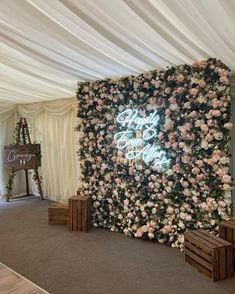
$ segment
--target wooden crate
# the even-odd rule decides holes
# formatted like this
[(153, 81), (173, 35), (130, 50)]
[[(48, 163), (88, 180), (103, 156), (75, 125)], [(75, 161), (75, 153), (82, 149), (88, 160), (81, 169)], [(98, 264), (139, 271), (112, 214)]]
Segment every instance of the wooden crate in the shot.
[(233, 260), (232, 251), (232, 244), (227, 241), (217, 237), (203, 230), (196, 230), (184, 233), (185, 239), (184, 249), (185, 255), (185, 261), (189, 263), (193, 266), (198, 270), (210, 278), (214, 281), (220, 280), (232, 277), (232, 264)]
[(232, 243), (233, 245), (233, 270), (235, 273), (235, 218), (231, 218), (231, 219), (224, 221), (222, 221), (219, 225), (219, 237)]
[(56, 203), (52, 203), (48, 208), (48, 224), (53, 225), (68, 225), (68, 217), (69, 213), (68, 208), (68, 204)]
[(68, 225), (69, 231), (79, 231), (88, 232), (91, 226), (91, 206), (92, 202), (90, 196), (73, 196), (69, 198), (69, 220)]

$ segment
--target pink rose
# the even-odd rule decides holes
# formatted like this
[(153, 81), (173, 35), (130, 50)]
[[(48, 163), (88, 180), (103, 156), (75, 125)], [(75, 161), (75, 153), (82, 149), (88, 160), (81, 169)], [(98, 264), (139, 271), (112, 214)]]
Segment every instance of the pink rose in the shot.
[(203, 60), (199, 61), (196, 62), (192, 64), (194, 65), (192, 65), (193, 67), (206, 68), (207, 64), (208, 64), (207, 61)]
[(171, 230), (171, 227), (169, 225), (165, 225), (160, 231), (164, 234), (168, 234)]
[(143, 87), (145, 88), (149, 88), (149, 83), (148, 82), (144, 82)]
[(192, 170), (192, 172), (195, 176), (196, 175), (200, 173), (200, 169), (198, 167), (194, 167)]
[(225, 69), (220, 68), (218, 71), (219, 76), (227, 76), (228, 75), (228, 71)]
[(198, 83), (201, 88), (204, 88), (206, 86), (206, 82), (204, 80), (200, 80)]
[(169, 99), (170, 104), (176, 104), (176, 98), (173, 96), (170, 98)]
[(187, 131), (191, 130), (192, 126), (192, 124), (188, 122), (184, 124), (184, 126)]
[(159, 132), (158, 137), (159, 140), (162, 140), (163, 139), (163, 135), (165, 135), (161, 132)]
[(166, 211), (168, 214), (173, 214), (174, 212), (174, 208), (170, 206), (169, 206)]
[(187, 215), (185, 219), (187, 221), (191, 221), (192, 220), (192, 216), (191, 215)]
[(221, 116), (221, 112), (218, 110), (212, 110), (211, 112), (212, 116), (216, 117), (220, 117)]
[(194, 203), (198, 203), (198, 197), (197, 196), (193, 196), (192, 199)]
[(193, 112), (190, 112), (189, 116), (192, 118), (198, 117), (197, 116), (197, 112), (195, 111), (191, 111)]
[(177, 172), (178, 173), (179, 173), (181, 169), (179, 164), (178, 163), (173, 166), (173, 171)]
[(135, 237), (140, 238), (142, 237), (143, 233), (143, 232), (139, 230), (135, 233)]
[(231, 186), (228, 184), (223, 184), (223, 190), (228, 191), (232, 190), (231, 189)]
[(195, 163), (200, 167), (202, 167), (204, 164), (202, 160), (197, 160)]
[(213, 156), (217, 155), (221, 157), (222, 153), (222, 151), (218, 149), (214, 149), (216, 150), (213, 150), (212, 155)]
[(216, 97), (216, 92), (212, 91), (208, 91), (207, 96), (208, 98), (213, 99)]
[(182, 181), (181, 183), (182, 187), (187, 188), (189, 185), (187, 181)]
[(184, 148), (185, 147), (185, 143), (183, 142), (179, 142), (179, 148)]
[(214, 121), (211, 119), (207, 121), (207, 125), (210, 126), (214, 126)]
[(223, 84), (228, 85), (229, 84), (229, 80), (228, 80), (227, 76), (221, 76), (219, 79), (219, 81)]
[(200, 125), (202, 126), (200, 127), (203, 133), (207, 133), (209, 130), (208, 126), (206, 124), (202, 124), (204, 125)]
[(177, 142), (173, 142), (172, 145), (172, 149), (175, 150), (178, 148), (178, 143)]
[(182, 87), (180, 87), (177, 89), (177, 93), (180, 94), (184, 93), (185, 89)]
[(170, 109), (166, 109), (165, 111), (165, 115), (168, 116), (170, 116), (172, 112), (171, 111)]
[(183, 163), (188, 163), (190, 161), (190, 157), (187, 155), (183, 155), (182, 160)]
[(214, 108), (218, 108), (220, 105), (221, 104), (220, 101), (216, 100), (214, 100), (211, 102), (211, 106)]
[(178, 82), (182, 83), (184, 81), (184, 77), (181, 73), (180, 75), (178, 75), (176, 79), (177, 79)]
[(129, 200), (127, 199), (124, 200), (124, 205), (127, 206), (129, 205)]
[(165, 142), (165, 148), (168, 148), (166, 149), (170, 148), (171, 144), (170, 142)]
[(199, 181), (204, 179), (204, 174), (200, 173), (202, 174), (197, 174), (196, 177), (197, 180)]

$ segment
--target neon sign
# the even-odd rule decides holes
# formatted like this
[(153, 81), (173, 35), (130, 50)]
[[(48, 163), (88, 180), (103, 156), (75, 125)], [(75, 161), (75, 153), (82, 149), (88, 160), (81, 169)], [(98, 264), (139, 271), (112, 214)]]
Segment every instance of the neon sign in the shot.
[(135, 109), (126, 109), (125, 111), (121, 112), (118, 116), (116, 120), (123, 128), (128, 128), (123, 131), (119, 132), (114, 135), (114, 139), (116, 142), (118, 150), (126, 150), (125, 157), (129, 160), (138, 159), (142, 159), (147, 164), (153, 161), (153, 165), (161, 167), (168, 165), (170, 161), (166, 156), (166, 152), (161, 149), (161, 147), (151, 143), (149, 141), (157, 136), (157, 132), (156, 127), (158, 125), (160, 118), (156, 110), (149, 115), (144, 117), (139, 115), (139, 111)]

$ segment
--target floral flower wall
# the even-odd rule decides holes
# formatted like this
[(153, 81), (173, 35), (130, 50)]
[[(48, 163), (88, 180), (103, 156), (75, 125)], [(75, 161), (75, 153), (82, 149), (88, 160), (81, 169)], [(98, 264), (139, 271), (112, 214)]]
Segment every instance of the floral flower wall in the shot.
[[(219, 221), (231, 215), (231, 185), (229, 143), (230, 139), (229, 131), (232, 126), (230, 122), (231, 104), (229, 93), (229, 68), (220, 61), (212, 58), (205, 61), (196, 62), (192, 66), (182, 65), (164, 70), (147, 72), (137, 76), (124, 77), (117, 80), (110, 79), (78, 84), (77, 96), (78, 100), (78, 116), (80, 120), (77, 130), (81, 132), (79, 155), (82, 173), (82, 195), (90, 195), (93, 200), (93, 226), (107, 228), (113, 231), (118, 231), (133, 237), (155, 240), (176, 247), (183, 248), (183, 234), (185, 230), (203, 228), (217, 232)], [(140, 157), (131, 160), (126, 157), (128, 152), (125, 148), (118, 149), (115, 134), (122, 132), (125, 124), (117, 123), (118, 115), (126, 110), (138, 109), (138, 115), (143, 118), (150, 117), (151, 113), (157, 113), (158, 123), (154, 125), (155, 135), (148, 140), (162, 152), (167, 160), (165, 165), (159, 166), (144, 160)], [(135, 135), (139, 132), (141, 137), (143, 133), (143, 128), (135, 131), (129, 123), (129, 127)]]

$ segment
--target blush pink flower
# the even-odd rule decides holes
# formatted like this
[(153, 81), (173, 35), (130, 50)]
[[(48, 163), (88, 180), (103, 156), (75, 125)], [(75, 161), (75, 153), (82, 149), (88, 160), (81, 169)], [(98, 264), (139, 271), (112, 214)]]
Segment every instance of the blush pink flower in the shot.
[(221, 112), (218, 110), (212, 110), (211, 113), (212, 116), (216, 117), (220, 117), (221, 116)]
[(198, 93), (198, 89), (196, 88), (192, 88), (192, 90), (191, 88), (189, 92), (190, 94), (191, 95), (195, 97)]
[(182, 160), (183, 163), (188, 163), (190, 161), (190, 157), (187, 155), (183, 155)]
[(222, 84), (227, 85), (229, 84), (229, 80), (228, 80), (227, 76), (221, 76), (219, 80)]
[(181, 73), (180, 75), (178, 75), (176, 79), (177, 79), (178, 82), (182, 83), (184, 81), (184, 77)]
[(216, 96), (216, 92), (214, 91), (210, 91), (207, 93), (207, 97), (211, 99), (214, 99)]
[(186, 88), (180, 87), (177, 89), (177, 93), (180, 94), (184, 93), (185, 89)]
[(176, 99), (173, 95), (170, 99), (169, 97), (169, 102), (172, 104), (176, 104)]
[(203, 133), (207, 133), (209, 130), (208, 126), (206, 124), (202, 124), (204, 125), (200, 125), (202, 126), (200, 127)]
[(189, 183), (186, 181), (182, 181), (181, 183), (182, 187), (186, 188), (189, 187)]
[(196, 115), (198, 115), (196, 111), (192, 111), (191, 113), (190, 111), (189, 117), (194, 118), (198, 116)]
[(188, 122), (184, 124), (184, 128), (188, 131), (191, 130), (192, 126), (192, 124)]
[(178, 173), (179, 173), (181, 169), (179, 164), (178, 163), (173, 166), (173, 171), (177, 172)]
[(199, 82), (198, 83), (201, 88), (204, 88), (206, 86), (206, 82), (203, 80), (199, 80)]
[(225, 128), (229, 130), (232, 129), (233, 125), (232, 123), (225, 123), (224, 125), (224, 129)]
[(168, 116), (170, 116), (172, 112), (170, 109), (166, 109), (165, 111), (165, 115)]
[(195, 176), (196, 175), (200, 173), (200, 169), (198, 167), (194, 167), (192, 170), (192, 172)]

